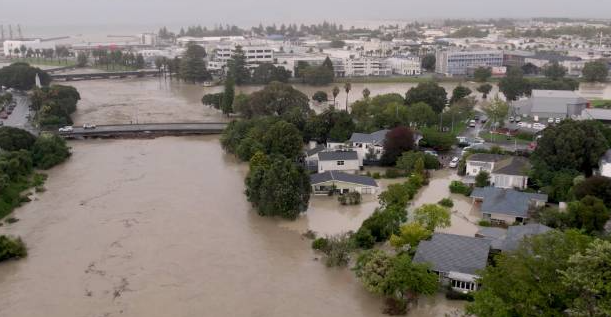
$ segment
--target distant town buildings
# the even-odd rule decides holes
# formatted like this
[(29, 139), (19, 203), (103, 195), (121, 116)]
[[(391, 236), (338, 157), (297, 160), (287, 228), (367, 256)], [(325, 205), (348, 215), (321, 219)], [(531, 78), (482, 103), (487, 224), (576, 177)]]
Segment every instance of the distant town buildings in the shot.
[[(40, 39), (32, 39), (28, 40), (8, 40), (4, 41), (3, 46), (3, 52), (5, 56), (25, 56), (26, 52), (24, 50), (22, 53), (22, 48), (34, 50), (51, 49), (55, 49), (55, 43), (48, 41), (43, 41)], [(16, 49), (19, 53), (15, 53)]]
[(441, 50), (436, 53), (436, 65), (435, 72), (449, 76), (467, 75), (471, 69), (473, 70), (479, 67), (499, 67), (503, 66), (503, 60), (504, 56), (502, 50), (477, 50), (467, 51)]

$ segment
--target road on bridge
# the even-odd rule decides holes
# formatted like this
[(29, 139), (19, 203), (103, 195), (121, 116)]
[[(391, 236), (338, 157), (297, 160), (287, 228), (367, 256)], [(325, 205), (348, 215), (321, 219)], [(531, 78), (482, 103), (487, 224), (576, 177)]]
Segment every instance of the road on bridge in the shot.
[(92, 129), (86, 129), (82, 127), (74, 127), (73, 132), (61, 133), (60, 134), (67, 137), (92, 136), (114, 136), (134, 134), (145, 133), (150, 133), (181, 134), (220, 134), (226, 127), (228, 123), (213, 122), (207, 123), (168, 123), (146, 124), (107, 125), (98, 126)]

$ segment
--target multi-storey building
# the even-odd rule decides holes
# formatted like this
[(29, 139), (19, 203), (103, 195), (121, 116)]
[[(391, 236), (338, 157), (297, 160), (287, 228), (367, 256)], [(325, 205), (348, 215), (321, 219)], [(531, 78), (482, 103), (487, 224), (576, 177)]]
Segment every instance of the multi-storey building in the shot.
[(386, 59), (386, 63), (391, 69), (393, 74), (400, 75), (412, 76), (421, 74), (421, 60), (417, 57), (394, 57)]
[(499, 50), (455, 51), (443, 50), (436, 53), (436, 72), (442, 74), (449, 76), (459, 76), (468, 74), (469, 69), (480, 67), (499, 67), (503, 65), (503, 51)]
[[(256, 65), (264, 63), (274, 63), (274, 51), (271, 47), (263, 46), (245, 46), (241, 48), (244, 53), (248, 67), (256, 67)], [(208, 63), (208, 68), (213, 71), (222, 71), (227, 66), (227, 62), (232, 58), (235, 53), (237, 45), (220, 45), (216, 47), (212, 60)]]
[(380, 59), (372, 58), (364, 58), (352, 59), (351, 58), (343, 60), (343, 65), (345, 76), (351, 77), (366, 76), (387, 76), (392, 74), (391, 68), (386, 64), (384, 60)]

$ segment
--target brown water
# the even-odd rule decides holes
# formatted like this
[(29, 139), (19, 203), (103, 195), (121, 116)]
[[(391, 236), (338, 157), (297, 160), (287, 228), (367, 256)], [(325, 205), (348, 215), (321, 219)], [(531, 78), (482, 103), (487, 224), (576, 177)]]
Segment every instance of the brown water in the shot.
[[(47, 191), (15, 212), (20, 221), (0, 228), (0, 233), (19, 235), (29, 244), (29, 257), (0, 264), (0, 316), (22, 317), (121, 316), (381, 316), (382, 300), (367, 293), (348, 269), (329, 269), (315, 259), (317, 255), (310, 249), (310, 241), (303, 238), (295, 230), (287, 229), (284, 222), (257, 216), (250, 208), (243, 195), (243, 178), (247, 168), (223, 153), (215, 137), (185, 137), (146, 140), (83, 141), (71, 143), (74, 154), (68, 162), (49, 171)], [(435, 317), (461, 307), (462, 302), (448, 302), (440, 295), (422, 299), (410, 316)], [(313, 229), (334, 232), (345, 219), (336, 220), (334, 225), (322, 226), (323, 220), (315, 218), (319, 211), (301, 218)], [(313, 200), (314, 209), (327, 205), (327, 213), (343, 213), (336, 202)], [(346, 228), (354, 225), (358, 220), (350, 220)]]
[[(88, 122), (98, 124), (122, 124), (137, 123), (223, 121), (227, 119), (216, 110), (201, 104), (201, 97), (207, 93), (213, 93), (223, 91), (221, 86), (207, 87), (159, 78), (140, 78), (142, 79), (100, 80), (69, 82), (65, 84), (74, 85), (81, 94), (82, 99), (79, 103), (77, 111), (73, 117), (75, 124), (79, 125)], [(344, 92), (342, 83), (337, 85), (342, 89), (336, 100), (337, 108), (344, 109), (347, 96), (350, 103), (362, 98), (362, 91), (367, 87), (371, 92), (371, 96), (389, 93), (398, 93), (403, 95), (411, 88), (417, 85), (412, 83), (370, 83), (366, 84), (354, 83), (351, 91), (348, 95)], [(611, 84), (582, 84), (579, 93), (587, 98), (598, 99), (611, 99)], [(331, 97), (331, 91), (334, 85), (319, 87), (298, 84), (294, 86), (310, 97), (318, 90), (326, 91)], [(262, 88), (262, 86), (245, 86), (236, 88), (237, 92), (251, 93)], [(458, 83), (440, 83), (450, 93)], [(464, 85), (469, 87), (474, 91), (479, 84), (467, 81)], [(497, 94), (499, 88), (495, 86), (491, 95)], [(313, 105), (314, 110), (322, 110), (322, 106)]]

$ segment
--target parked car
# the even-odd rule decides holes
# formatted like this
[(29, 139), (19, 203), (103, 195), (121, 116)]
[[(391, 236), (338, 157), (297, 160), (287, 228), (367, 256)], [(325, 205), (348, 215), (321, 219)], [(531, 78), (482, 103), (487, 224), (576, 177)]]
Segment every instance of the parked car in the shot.
[(548, 118), (548, 123), (554, 123), (554, 118)]
[(514, 122), (514, 120), (515, 120), (513, 116), (510, 116), (508, 120), (510, 121), (508, 122)]
[(515, 119), (516, 122), (520, 122), (522, 118), (520, 117), (522, 116), (516, 116)]
[(453, 157), (453, 158), (449, 164), (450, 169), (451, 168), (455, 168), (457, 167), (459, 162), (459, 158), (457, 157)]
[(425, 150), (424, 153), (427, 154), (437, 157), (438, 157), (438, 153), (436, 151), (430, 150)]
[(555, 121), (556, 124), (559, 124), (561, 122), (561, 118), (556, 118)]
[(532, 128), (538, 130), (542, 130), (546, 128), (546, 125), (539, 123), (534, 123), (532, 126)]
[(96, 125), (90, 123), (86, 123), (84, 124), (83, 125), (83, 129), (95, 129), (96, 127)]
[(470, 120), (469, 125), (469, 126), (473, 128), (476, 127), (476, 121), (474, 120)]
[(71, 126), (66, 126), (59, 128), (58, 132), (59, 131), (61, 133), (68, 133), (73, 132), (73, 127)]
[(518, 122), (517, 125), (519, 127), (527, 127), (528, 124), (525, 122)]

